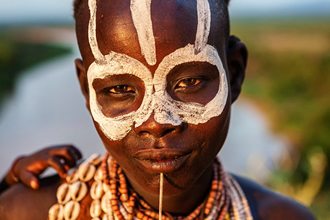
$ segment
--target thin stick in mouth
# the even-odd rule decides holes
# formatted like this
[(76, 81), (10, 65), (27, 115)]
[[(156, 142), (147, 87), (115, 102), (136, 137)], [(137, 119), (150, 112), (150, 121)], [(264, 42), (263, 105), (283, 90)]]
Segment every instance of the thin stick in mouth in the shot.
[(164, 177), (163, 173), (160, 173), (160, 183), (159, 198), (159, 220), (163, 219), (162, 218), (162, 214), (163, 198), (163, 185)]

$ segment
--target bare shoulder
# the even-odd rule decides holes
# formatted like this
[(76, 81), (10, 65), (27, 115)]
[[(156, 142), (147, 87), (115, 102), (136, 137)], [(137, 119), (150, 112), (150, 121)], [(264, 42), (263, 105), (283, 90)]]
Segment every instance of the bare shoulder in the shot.
[(0, 196), (0, 220), (40, 220), (44, 220), (48, 218), (48, 210), (52, 204), (56, 203), (56, 189), (60, 183), (60, 179), (56, 176), (52, 176), (41, 180), (41, 185), (40, 189), (36, 190), (32, 190), (21, 184), (13, 186), (2, 194)]
[(252, 181), (242, 177), (234, 176), (242, 188), (247, 197), (253, 213), (256, 219), (265, 220), (263, 219), (272, 220), (282, 219), (299, 220), (313, 220), (315, 219), (313, 215), (307, 208), (290, 198), (270, 190)]

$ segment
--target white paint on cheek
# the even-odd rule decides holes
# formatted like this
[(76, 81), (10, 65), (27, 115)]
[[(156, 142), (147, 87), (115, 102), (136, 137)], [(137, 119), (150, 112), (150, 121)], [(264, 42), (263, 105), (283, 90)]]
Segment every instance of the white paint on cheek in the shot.
[[(138, 126), (148, 119), (151, 113), (149, 106), (151, 105), (151, 96), (153, 88), (151, 74), (149, 70), (142, 64), (138, 61), (126, 55), (113, 52), (106, 56), (103, 55), (98, 46), (96, 30), (96, 17), (97, 7), (96, 0), (89, 0), (88, 3), (90, 14), (88, 29), (88, 38), (90, 47), (95, 60), (90, 66), (87, 73), (88, 75), (88, 80), (90, 96), (90, 106), (92, 115), (95, 121), (99, 124), (100, 128), (106, 136), (112, 140), (119, 140), (125, 137), (135, 122)], [(139, 109), (135, 111), (125, 115), (111, 118), (104, 115), (99, 104), (98, 104), (95, 90), (92, 84), (95, 78), (104, 78), (108, 76), (122, 74), (128, 74), (126, 73), (132, 74), (142, 79), (145, 84), (145, 95), (142, 103)], [(147, 55), (152, 58), (146, 60), (156, 63), (155, 56), (151, 54), (156, 52), (149, 49)], [(146, 3), (150, 7), (151, 1)], [(148, 38), (150, 30), (146, 34), (147, 38)], [(142, 10), (137, 10), (141, 13), (145, 12)], [(139, 24), (142, 28), (143, 23)], [(150, 8), (149, 11), (149, 15), (150, 17)], [(146, 43), (150, 43), (147, 40)], [(151, 17), (150, 22), (151, 24)]]
[(88, 27), (88, 38), (90, 47), (95, 59), (98, 61), (100, 61), (104, 60), (104, 56), (99, 49), (96, 32), (96, 17), (97, 7), (96, 0), (89, 0), (88, 3), (89, 6), (90, 16)]
[(198, 20), (196, 36), (195, 41), (195, 54), (199, 53), (206, 46), (208, 39), (210, 31), (211, 19), (211, 15), (210, 6), (208, 0), (197, 0), (197, 10)]
[[(90, 95), (90, 106), (92, 115), (94, 119), (99, 125), (105, 135), (112, 140), (119, 140), (125, 137), (132, 127), (135, 121), (137, 127), (149, 118), (152, 112), (151, 105), (152, 93), (153, 89), (151, 73), (142, 63), (124, 54), (112, 52), (109, 55), (105, 56), (106, 64), (92, 63), (88, 70), (88, 80)], [(102, 107), (98, 104), (95, 90), (93, 84), (94, 79), (102, 79), (110, 76), (123, 74), (127, 74), (127, 73), (135, 76), (144, 81), (145, 87), (145, 91), (144, 98), (141, 105), (137, 110), (124, 115), (122, 115), (115, 117), (106, 117), (102, 111)]]
[[(189, 44), (185, 47), (177, 50), (164, 58), (155, 72), (153, 83), (155, 87), (155, 93), (153, 99), (153, 106), (155, 114), (155, 120), (160, 124), (168, 123), (173, 125), (177, 125), (183, 122), (183, 121), (192, 124), (204, 123), (212, 118), (220, 115), (225, 107), (228, 95), (228, 85), (225, 71), (217, 51), (212, 45), (206, 45), (200, 53), (194, 55), (194, 46)], [(208, 103), (204, 105), (197, 103), (188, 103), (179, 101), (172, 99), (166, 91), (166, 77), (173, 68), (182, 63), (195, 62), (206, 62), (216, 66), (219, 73), (219, 86), (218, 91), (214, 98)]]
[[(153, 80), (151, 74), (147, 67), (137, 60), (126, 55), (112, 52), (105, 57), (106, 64), (92, 63), (88, 70), (88, 80), (90, 95), (90, 106), (92, 115), (94, 119), (99, 125), (104, 134), (111, 140), (119, 140), (125, 137), (130, 131), (135, 122), (136, 128), (144, 122), (154, 113), (155, 120), (161, 124), (166, 124), (179, 125), (183, 122), (194, 124), (204, 123), (214, 117), (219, 116), (222, 112), (226, 103), (228, 94), (228, 86), (225, 71), (216, 49), (210, 45), (206, 45), (204, 49), (198, 54), (194, 54), (194, 46), (189, 44), (185, 47), (177, 50), (163, 59), (156, 71)], [(189, 62), (207, 62), (217, 67), (219, 74), (219, 86), (218, 91), (214, 98), (208, 103), (204, 105), (197, 103), (188, 103), (175, 100), (170, 97), (166, 90), (167, 76), (173, 68), (183, 63)], [(94, 79), (101, 79), (109, 76), (122, 74), (131, 74), (141, 79), (144, 83), (146, 88), (143, 101), (141, 105), (138, 109), (127, 114), (114, 117), (106, 117), (102, 111), (102, 107), (98, 104), (95, 90), (93, 86)]]
[(156, 60), (156, 54), (155, 39), (154, 37), (151, 16), (151, 4), (152, 0), (131, 0), (131, 4), (130, 7), (134, 26), (135, 26), (137, 33), (142, 55), (144, 56), (146, 60), (149, 65), (155, 65), (157, 61)]

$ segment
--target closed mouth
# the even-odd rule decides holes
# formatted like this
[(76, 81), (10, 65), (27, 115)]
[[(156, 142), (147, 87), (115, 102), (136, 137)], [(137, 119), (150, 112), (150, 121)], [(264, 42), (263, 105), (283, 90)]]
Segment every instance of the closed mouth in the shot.
[(143, 168), (147, 169), (147, 171), (154, 173), (169, 173), (174, 171), (180, 168), (188, 158), (189, 157), (191, 152), (174, 150), (166, 148), (162, 148), (164, 149), (157, 149), (143, 150), (136, 153), (134, 157), (142, 166)]

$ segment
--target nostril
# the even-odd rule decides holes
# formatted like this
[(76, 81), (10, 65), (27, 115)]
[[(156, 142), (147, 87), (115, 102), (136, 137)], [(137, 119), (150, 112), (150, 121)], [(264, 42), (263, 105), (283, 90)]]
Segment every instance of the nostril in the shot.
[(139, 126), (134, 128), (135, 133), (141, 137), (146, 138), (152, 138), (150, 137), (156, 138), (160, 138), (170, 134), (175, 133), (181, 131), (185, 127), (185, 123), (180, 123), (179, 125), (175, 125), (168, 123), (160, 123), (155, 120), (152, 114), (148, 119)]
[[(167, 127), (166, 125), (162, 128), (155, 129), (148, 131), (150, 130), (143, 130), (139, 132), (138, 131), (139, 136), (143, 138), (144, 137), (155, 136), (153, 137), (159, 138), (167, 135), (168, 134), (169, 134), (174, 131), (175, 131), (175, 127)], [(162, 126), (161, 124), (160, 126)]]
[(152, 136), (154, 138), (160, 138), (165, 136), (171, 133), (174, 133), (178, 128), (179, 130), (178, 126), (175, 126), (167, 124), (160, 124), (156, 123), (158, 124), (153, 124), (153, 126), (150, 126), (142, 125), (139, 127), (135, 129), (135, 130), (140, 137), (144, 138), (148, 138)]

